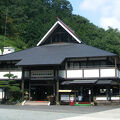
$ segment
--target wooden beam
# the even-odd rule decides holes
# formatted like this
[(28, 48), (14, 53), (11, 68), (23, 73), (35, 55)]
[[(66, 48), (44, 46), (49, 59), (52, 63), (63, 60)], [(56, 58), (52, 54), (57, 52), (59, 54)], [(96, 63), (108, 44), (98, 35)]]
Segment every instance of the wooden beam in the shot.
[(53, 96), (57, 95), (56, 94), (55, 91), (56, 93), (55, 88), (55, 82), (53, 85)]
[(58, 93), (59, 89), (59, 80), (57, 78), (56, 85), (56, 105), (59, 105), (59, 91)]
[(115, 56), (114, 60), (115, 58), (115, 77), (117, 77), (117, 58)]
[(4, 91), (2, 87), (2, 102), (4, 98), (3, 93)]
[(59, 81), (58, 77), (59, 79), (58, 74), (58, 67), (55, 71), (56, 81), (56, 105), (57, 105), (61, 104), (59, 102)]
[(29, 93), (28, 91), (29, 95), (29, 101), (31, 98), (31, 82), (30, 84), (31, 76), (31, 70), (29, 70)]
[(84, 69), (82, 67), (82, 78), (84, 78)]
[(99, 66), (99, 79), (101, 76), (101, 70)]
[(24, 100), (24, 69), (22, 67), (22, 81), (21, 85), (22, 95), (22, 100)]

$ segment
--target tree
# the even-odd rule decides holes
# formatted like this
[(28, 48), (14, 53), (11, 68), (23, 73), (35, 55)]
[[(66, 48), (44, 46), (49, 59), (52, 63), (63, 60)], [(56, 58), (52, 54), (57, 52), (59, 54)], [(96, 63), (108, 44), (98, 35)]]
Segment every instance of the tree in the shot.
[(2, 88), (3, 89), (5, 93), (4, 102), (9, 101), (11, 103), (12, 102), (16, 102), (16, 101), (21, 99), (21, 95), (20, 84), (15, 82), (17, 81), (13, 80), (18, 77), (12, 74), (5, 74), (4, 77), (6, 77), (10, 80), (4, 80), (0, 81), (0, 88)]
[(0, 35), (0, 48), (3, 52), (4, 46), (9, 46), (15, 48), (15, 52), (16, 51), (22, 50), (27, 48), (26, 44), (21, 40), (18, 38), (12, 38), (8, 37), (10, 38), (7, 37), (6, 36), (4, 41), (4, 36)]

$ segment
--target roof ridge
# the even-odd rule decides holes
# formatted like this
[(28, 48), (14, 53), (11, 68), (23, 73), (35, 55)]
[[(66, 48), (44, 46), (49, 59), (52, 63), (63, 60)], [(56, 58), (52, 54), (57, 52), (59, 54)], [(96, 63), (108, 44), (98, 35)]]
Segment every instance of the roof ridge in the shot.
[(75, 33), (75, 31), (73, 30), (67, 25), (59, 18), (57, 16), (57, 20), (62, 23), (66, 28), (67, 26), (67, 30), (68, 28), (73, 34), (77, 36)]
[(67, 25), (57, 16), (56, 18), (57, 20), (58, 21), (63, 25), (75, 36), (82, 42), (80, 43), (85, 43), (80, 39), (79, 38), (76, 34), (74, 30)]

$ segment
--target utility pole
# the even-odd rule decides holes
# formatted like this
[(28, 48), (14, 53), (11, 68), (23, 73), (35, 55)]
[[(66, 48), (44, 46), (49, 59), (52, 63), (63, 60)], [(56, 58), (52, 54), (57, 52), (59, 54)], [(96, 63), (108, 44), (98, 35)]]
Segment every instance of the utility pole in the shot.
[[(7, 16), (8, 16), (8, 8), (6, 8), (6, 13), (5, 13), (5, 26), (4, 27), (3, 51), (5, 46), (6, 33), (7, 33)], [(4, 52), (2, 51), (2, 52)], [(2, 54), (3, 54), (3, 53)]]

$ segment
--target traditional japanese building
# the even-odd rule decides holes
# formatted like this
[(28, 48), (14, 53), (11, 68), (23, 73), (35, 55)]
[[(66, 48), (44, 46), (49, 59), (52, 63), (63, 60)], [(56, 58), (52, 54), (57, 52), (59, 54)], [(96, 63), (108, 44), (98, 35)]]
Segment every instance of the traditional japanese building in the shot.
[(29, 100), (46, 100), (51, 95), (55, 97), (56, 103), (69, 102), (71, 98), (76, 100), (74, 101), (82, 101), (86, 102), (89, 101), (93, 101), (95, 96), (98, 100), (100, 99), (109, 100), (113, 100), (117, 99), (117, 95), (119, 94), (119, 76), (118, 59), (117, 55), (104, 50), (99, 49), (91, 46), (89, 46), (82, 42), (82, 40), (78, 38), (74, 31), (72, 30), (59, 19), (57, 21), (39, 42), (36, 47), (31, 48), (17, 52), (12, 53), (0, 56), (0, 80), (7, 80), (3, 75), (7, 73), (11, 73), (18, 76), (15, 80), (21, 82), (21, 88), (23, 93), (22, 97), (24, 97), (24, 90), (27, 90), (29, 95)]

